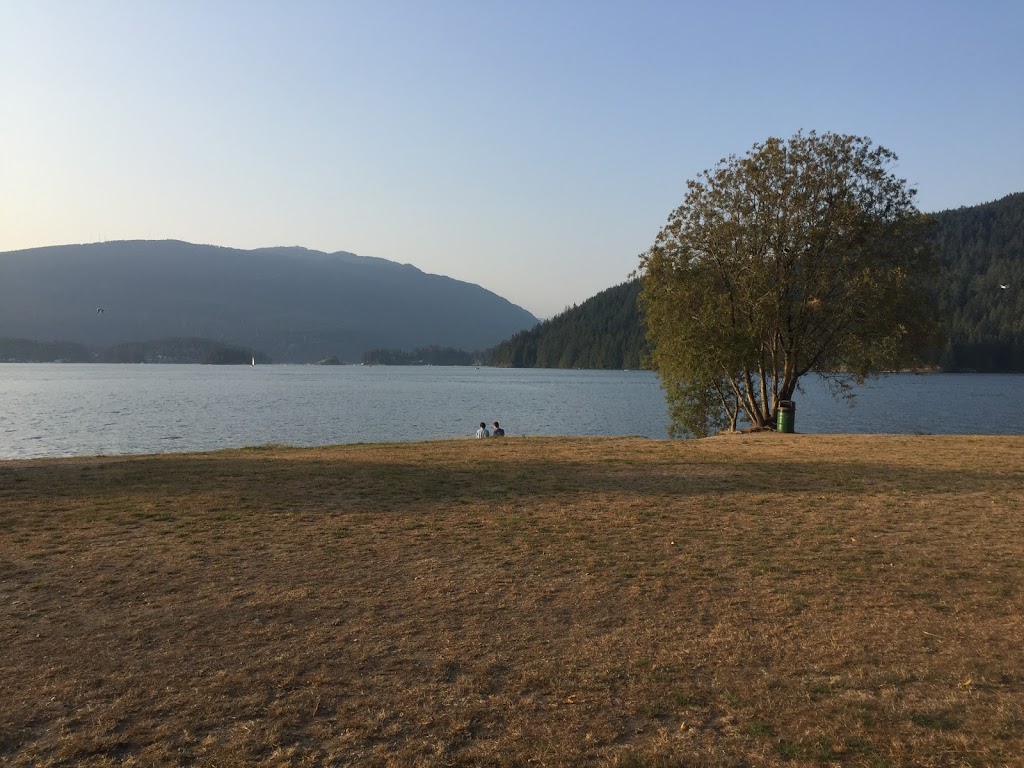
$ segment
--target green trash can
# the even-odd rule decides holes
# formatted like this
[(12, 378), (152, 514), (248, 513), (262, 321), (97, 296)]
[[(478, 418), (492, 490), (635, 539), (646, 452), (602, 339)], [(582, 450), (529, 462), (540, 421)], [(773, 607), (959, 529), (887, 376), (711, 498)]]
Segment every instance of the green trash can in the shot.
[(795, 420), (795, 403), (790, 400), (783, 400), (779, 402), (777, 418), (777, 431), (783, 433), (793, 433)]

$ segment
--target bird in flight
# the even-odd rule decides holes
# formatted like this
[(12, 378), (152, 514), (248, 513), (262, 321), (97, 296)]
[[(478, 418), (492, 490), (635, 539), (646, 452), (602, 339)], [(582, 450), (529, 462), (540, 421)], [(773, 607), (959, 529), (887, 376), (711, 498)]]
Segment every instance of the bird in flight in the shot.
[(106, 309), (102, 307), (98, 307), (96, 311), (97, 315), (101, 315), (105, 313)]
[(1003, 289), (1007, 289), (1009, 285), (1005, 284), (1000, 284), (1000, 288)]

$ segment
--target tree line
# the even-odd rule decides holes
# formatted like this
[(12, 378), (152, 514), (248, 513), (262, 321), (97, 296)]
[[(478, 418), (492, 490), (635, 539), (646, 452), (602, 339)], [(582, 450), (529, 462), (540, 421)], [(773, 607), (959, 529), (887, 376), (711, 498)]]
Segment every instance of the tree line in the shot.
[(616, 369), (637, 369), (643, 367), (648, 348), (645, 328), (637, 301), (640, 288), (639, 281), (634, 279), (604, 291), (529, 330), (522, 331), (488, 351), (484, 356), (489, 365), (512, 367)]
[(427, 346), (414, 349), (410, 351), (398, 349), (372, 349), (363, 354), (362, 361), (364, 365), (424, 365), (453, 366), (478, 365), (482, 363), (482, 353), (476, 352), (469, 352), (456, 348), (436, 346)]
[(80, 343), (56, 341), (40, 341), (12, 338), (0, 338), (0, 362), (36, 362), (162, 364), (251, 364), (254, 359), (257, 364), (268, 364), (272, 362), (269, 356), (260, 351), (207, 339), (188, 337), (174, 337), (149, 341), (123, 343), (104, 348), (91, 349)]
[[(1015, 193), (994, 202), (930, 214), (933, 226), (929, 239), (935, 250), (939, 270), (929, 278), (929, 292), (937, 308), (939, 325), (936, 343), (923, 354), (925, 363), (947, 371), (1024, 371), (1024, 193)], [(373, 349), (363, 355), (364, 364), (409, 365), (488, 365), (509, 367), (635, 369), (649, 366), (650, 351), (646, 323), (637, 301), (641, 286), (637, 278), (608, 289), (487, 350), (469, 351), (433, 345), (414, 349)], [(207, 340), (175, 339), (117, 345), (103, 350), (89, 349), (84, 344), (0, 338), (0, 361), (47, 362), (249, 362), (254, 353), (258, 363), (271, 362), (263, 353)]]
[[(928, 239), (934, 248), (939, 269), (928, 278), (929, 292), (937, 308), (939, 326), (936, 343), (924, 353), (924, 363), (949, 371), (1024, 371), (1024, 193), (1015, 193), (994, 202), (930, 214), (934, 226)], [(645, 366), (649, 353), (645, 321), (636, 303), (641, 283), (634, 279), (604, 291), (527, 331), (520, 332), (485, 354), (487, 364), (517, 367), (603, 368), (637, 368)]]

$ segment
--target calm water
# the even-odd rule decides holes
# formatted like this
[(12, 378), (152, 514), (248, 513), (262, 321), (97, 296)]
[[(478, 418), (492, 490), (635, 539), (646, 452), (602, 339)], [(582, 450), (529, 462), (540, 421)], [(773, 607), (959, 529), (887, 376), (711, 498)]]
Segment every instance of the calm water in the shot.
[[(480, 421), (500, 420), (509, 435), (637, 435), (664, 439), (667, 422), (665, 401), (656, 377), (648, 372), (625, 372), (426, 367), (211, 366), (131, 365), (0, 364), (0, 458), (191, 451), (279, 443), (305, 446), (359, 442), (403, 441), (470, 436)], [(797, 397), (796, 428), (798, 432), (989, 434), (1024, 434), (1024, 375), (891, 375), (859, 390), (855, 408), (831, 398), (818, 380), (809, 379)]]

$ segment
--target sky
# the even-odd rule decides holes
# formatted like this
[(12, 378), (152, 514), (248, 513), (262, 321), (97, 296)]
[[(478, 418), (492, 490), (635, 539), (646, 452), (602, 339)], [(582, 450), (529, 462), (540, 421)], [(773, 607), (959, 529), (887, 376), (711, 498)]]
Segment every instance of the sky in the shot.
[(791, 2), (491, 0), (143, 0), (0, 0), (0, 251), (107, 240), (176, 239), (245, 249), (281, 245), (382, 257), (481, 285), (545, 318), (627, 279), (683, 197), (686, 180), (763, 140), (811, 130), (866, 136), (900, 156), (894, 172), (917, 189), (920, 210), (937, 211), (994, 200), (1024, 188), (1024, 3), (1019, 0), (887, 0)]

